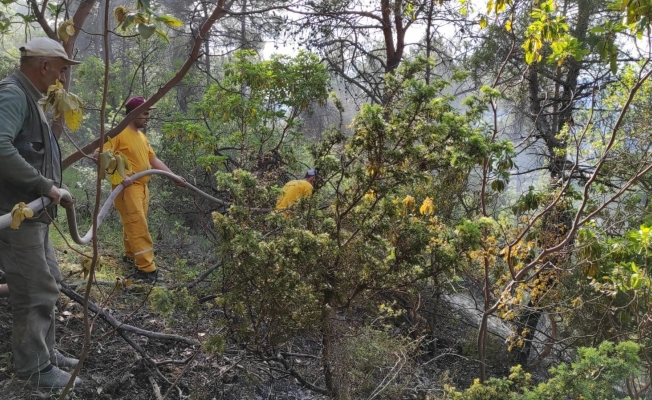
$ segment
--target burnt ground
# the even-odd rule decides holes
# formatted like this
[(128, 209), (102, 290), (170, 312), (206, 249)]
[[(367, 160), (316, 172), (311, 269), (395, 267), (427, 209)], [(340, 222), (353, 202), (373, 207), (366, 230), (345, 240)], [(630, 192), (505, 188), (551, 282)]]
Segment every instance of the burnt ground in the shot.
[[(118, 246), (102, 249), (103, 266), (98, 275), (99, 284), (93, 288), (92, 299), (117, 321), (151, 332), (175, 335), (205, 344), (212, 335), (221, 335), (225, 340), (223, 351), (212, 355), (204, 346), (190, 345), (179, 341), (154, 338), (130, 332), (124, 333), (126, 340), (108, 323), (99, 317), (93, 321), (90, 349), (79, 375), (84, 381), (83, 387), (73, 390), (68, 399), (127, 399), (131, 400), (170, 399), (210, 400), (233, 399), (326, 399), (322, 396), (306, 389), (278, 365), (257, 360), (230, 341), (219, 310), (209, 302), (195, 301), (199, 311), (193, 316), (181, 311), (166, 313), (153, 308), (149, 300), (151, 285), (134, 283), (114, 292), (116, 278), (125, 279), (132, 271), (132, 267), (122, 262)], [(468, 387), (478, 375), (478, 364), (475, 360), (476, 329), (452, 308), (440, 304), (431, 307), (431, 339), (422, 339), (422, 344), (403, 359), (399, 388), (376, 395), (376, 399), (438, 399), (443, 397), (443, 384), (451, 384), (459, 388)], [(11, 306), (8, 299), (0, 299), (0, 399), (57, 399), (61, 393), (38, 390), (32, 385), (15, 379), (11, 371)], [(56, 332), (58, 348), (63, 354), (79, 358), (82, 351), (85, 331), (82, 305), (62, 293), (58, 303)], [(158, 265), (164, 276), (164, 283), (157, 283), (158, 288), (168, 288), (180, 281), (178, 271), (185, 271), (190, 267), (207, 268), (211, 263), (201, 251), (186, 244), (175, 245), (162, 241), (159, 246)], [(286, 351), (311, 357), (290, 359), (291, 366), (311, 383), (322, 388), (324, 384), (318, 359), (321, 339), (317, 334), (306, 333), (294, 340)], [(78, 293), (83, 294), (85, 286), (77, 256), (66, 244), (55, 240), (55, 244), (66, 282)], [(493, 357), (488, 372), (493, 376), (503, 376), (507, 371), (505, 358)], [(490, 342), (490, 356), (505, 354), (503, 339)], [(354, 390), (359, 376), (352, 371), (350, 399), (367, 398)], [(190, 298), (200, 299), (200, 294), (190, 290)], [(394, 364), (394, 355), (388, 354), (389, 366)], [(398, 321), (394, 330), (400, 333), (401, 327)], [(185, 250), (182, 259), (178, 254)]]
[[(91, 347), (80, 374), (85, 386), (74, 390), (68, 399), (127, 399), (131, 400), (174, 399), (326, 399), (324, 397), (304, 389), (292, 378), (270, 372), (269, 367), (232, 348), (228, 348), (223, 355), (209, 356), (200, 347), (174, 341), (154, 339), (131, 333), (125, 334), (159, 365), (155, 369), (105, 321), (99, 319), (94, 322)], [(442, 386), (445, 382), (461, 388), (468, 386), (477, 375), (477, 364), (473, 362), (473, 335), (469, 336), (470, 328), (442, 309), (440, 337), (435, 345), (423, 347), (414, 361), (423, 366), (408, 372), (412, 379), (399, 398), (410, 399), (437, 399), (443, 396)], [(175, 320), (171, 322), (145, 307), (136, 307), (146, 294), (145, 288), (139, 287), (123, 294), (110, 310), (112, 316), (125, 323), (155, 332), (170, 333), (200, 340), (211, 327), (175, 316)], [(0, 299), (0, 391), (2, 399), (59, 399), (60, 392), (47, 392), (15, 379), (12, 374), (10, 364), (11, 342), (11, 307), (7, 299)], [(78, 357), (81, 353), (84, 334), (82, 307), (62, 294), (58, 305), (57, 336), (58, 348), (66, 355)], [(308, 348), (319, 339), (306, 337), (297, 341), (299, 347)], [(305, 364), (303, 372), (308, 376), (320, 369), (317, 364)], [(503, 364), (497, 361), (491, 370), (499, 374), (506, 372)], [(380, 399), (398, 398), (380, 395)]]
[[(131, 400), (168, 399), (311, 399), (319, 397), (295, 385), (293, 380), (278, 378), (236, 349), (228, 348), (221, 355), (208, 355), (202, 348), (174, 340), (159, 339), (128, 332), (123, 334), (133, 343), (128, 343), (111, 325), (98, 317), (93, 323), (90, 349), (79, 375), (83, 380), (83, 387), (73, 390), (68, 399), (127, 399)], [(202, 342), (213, 333), (220, 330), (213, 322), (220, 317), (208, 306), (202, 308), (202, 320), (190, 318), (178, 312), (166, 317), (152, 310), (147, 300), (152, 285), (135, 283), (108, 296), (115, 287), (112, 281), (100, 280), (100, 286), (93, 288), (93, 301), (108, 297), (106, 311), (119, 322), (152, 332), (174, 335)], [(48, 392), (14, 378), (11, 366), (11, 332), (12, 322), (11, 303), (4, 297), (0, 302), (0, 400), (25, 399), (58, 399), (62, 391)], [(82, 351), (85, 331), (82, 305), (62, 293), (58, 302), (56, 332), (57, 347), (63, 354), (78, 358)], [(81, 268), (62, 261), (62, 269), (68, 277), (65, 281), (82, 295), (85, 287), (81, 278)], [(103, 275), (125, 277), (132, 271), (114, 256), (108, 256), (109, 271), (100, 272), (100, 279)], [(171, 284), (169, 278), (156, 286), (163, 288)], [(159, 267), (166, 275), (165, 263), (162, 255)], [(144, 361), (146, 356), (151, 362)]]

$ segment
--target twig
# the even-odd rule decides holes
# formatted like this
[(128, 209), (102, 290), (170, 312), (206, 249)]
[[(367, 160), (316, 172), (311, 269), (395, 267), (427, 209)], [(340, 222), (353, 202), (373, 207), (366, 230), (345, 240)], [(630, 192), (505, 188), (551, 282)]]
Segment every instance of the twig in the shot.
[(307, 358), (308, 358), (320, 360), (318, 359), (321, 359), (321, 357), (309, 354), (291, 353), (287, 352), (281, 352), (280, 354), (285, 357)]
[[(110, 315), (106, 313), (90, 300), (88, 302), (88, 309), (97, 314), (108, 323), (117, 329), (119, 333), (123, 331), (134, 333), (143, 336), (156, 339), (165, 340), (171, 340), (188, 344), (194, 346), (199, 346), (200, 342), (196, 340), (176, 335), (158, 333), (146, 330), (122, 323)], [(61, 292), (65, 294), (70, 298), (78, 303), (83, 304), (83, 297), (66, 285), (62, 285)]]
[(163, 400), (161, 393), (160, 388), (157, 383), (153, 376), (150, 375), (148, 378), (149, 378), (149, 382), (151, 383), (155, 398), (157, 399), (155, 400)]
[(167, 399), (169, 395), (176, 386), (178, 382), (188, 369), (190, 367), (192, 359), (199, 353), (198, 349), (190, 358), (188, 362), (182, 371), (177, 378), (172, 384), (172, 385), (167, 391), (165, 395), (162, 399), (162, 400), (166, 400)]
[(328, 390), (317, 386), (309, 382), (300, 374), (292, 367), (289, 364), (280, 354), (274, 360), (280, 363), (288, 374), (296, 379), (300, 384), (309, 389), (317, 393), (324, 395), (329, 395)]
[(212, 266), (199, 276), (198, 278), (191, 282), (186, 285), (185, 286), (190, 289), (197, 285), (199, 283), (206, 279), (210, 274), (220, 267), (220, 263), (218, 262)]
[(168, 384), (172, 383), (166, 378), (162, 374), (158, 369), (155, 362), (147, 353), (143, 348), (126, 335), (126, 333), (121, 331), (117, 331), (120, 335), (132, 348), (136, 350), (140, 354), (136, 354), (136, 359), (145, 361), (145, 364), (153, 368), (157, 375)]
[(158, 362), (156, 362), (157, 366), (168, 365), (166, 364), (184, 365), (190, 362), (194, 357), (194, 355), (193, 355), (183, 360), (166, 360)]
[(404, 353), (402, 358), (398, 353), (393, 353), (396, 358), (396, 362), (389, 372), (383, 379), (380, 384), (376, 387), (367, 400), (372, 400), (385, 390), (391, 383), (391, 382), (395, 380), (405, 364), (406, 359)]

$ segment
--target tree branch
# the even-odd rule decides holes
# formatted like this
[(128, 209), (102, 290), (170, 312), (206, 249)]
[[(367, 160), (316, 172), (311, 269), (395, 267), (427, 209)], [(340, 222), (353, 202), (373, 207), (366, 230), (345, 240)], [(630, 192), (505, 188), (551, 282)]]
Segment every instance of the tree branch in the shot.
[[(164, 96), (176, 85), (182, 80), (195, 62), (197, 61), (204, 37), (207, 35), (214, 23), (226, 13), (224, 6), (226, 0), (219, 0), (213, 12), (208, 19), (204, 22), (195, 38), (191, 52), (188, 58), (177, 74), (173, 77), (151, 97), (144, 103), (128, 115), (115, 127), (110, 130), (106, 133), (106, 138), (112, 138), (116, 136), (121, 132), (141, 113), (147, 110)], [(64, 170), (74, 163), (95, 150), (101, 145), (97, 139), (63, 160), (62, 165)]]
[(56, 33), (51, 27), (45, 18), (44, 13), (40, 11), (38, 5), (35, 0), (29, 0), (28, 2), (33, 12), (37, 19), (37, 21), (44, 31), (49, 38), (59, 41)]

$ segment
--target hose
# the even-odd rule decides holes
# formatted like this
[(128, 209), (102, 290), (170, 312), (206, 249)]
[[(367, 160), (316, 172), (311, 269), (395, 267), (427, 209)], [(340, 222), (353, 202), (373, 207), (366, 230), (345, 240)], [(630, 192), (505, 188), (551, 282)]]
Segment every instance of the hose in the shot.
[[(74, 207), (66, 208), (66, 214), (71, 237), (75, 243), (82, 245), (88, 244), (92, 239), (92, 233), (93, 227), (92, 225), (86, 234), (82, 237), (79, 235)], [(119, 184), (112, 192), (99, 211), (96, 223), (99, 227), (111, 208), (113, 201), (124, 188), (123, 184)], [(169, 178), (175, 181), (178, 180), (179, 176), (169, 172), (151, 169), (139, 172), (130, 176), (130, 179), (135, 180), (148, 175), (161, 175)], [(51, 203), (51, 199), (44, 196), (29, 203), (28, 207), (36, 213)], [(186, 182), (186, 187), (207, 199), (220, 205), (229, 206), (229, 203), (211, 196), (192, 185)], [(12, 218), (10, 213), (0, 216), (0, 230), (7, 228), (11, 225)], [(63, 200), (68, 201), (72, 201), (72, 196), (66, 189), (59, 189)], [(264, 209), (251, 209), (255, 211)]]

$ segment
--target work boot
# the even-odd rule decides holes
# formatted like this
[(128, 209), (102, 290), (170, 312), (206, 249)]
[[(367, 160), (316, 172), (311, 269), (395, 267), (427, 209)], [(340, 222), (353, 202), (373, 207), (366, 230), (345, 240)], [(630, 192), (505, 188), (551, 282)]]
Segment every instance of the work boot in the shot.
[[(49, 389), (60, 389), (66, 386), (71, 377), (70, 373), (64, 371), (53, 365), (51, 365), (52, 368), (46, 372), (40, 372), (32, 374), (28, 379), (31, 382), (35, 384), (40, 388)], [(83, 384), (81, 378), (75, 378), (73, 387), (79, 387)]]
[(72, 370), (76, 368), (78, 364), (79, 360), (78, 359), (66, 357), (60, 353), (57, 349), (55, 349), (50, 359), (51, 363), (55, 366), (59, 368), (63, 368), (68, 370)]
[(155, 270), (151, 272), (144, 272), (139, 270), (133, 275), (135, 280), (144, 281), (142, 282), (155, 284), (158, 278), (158, 270)]

